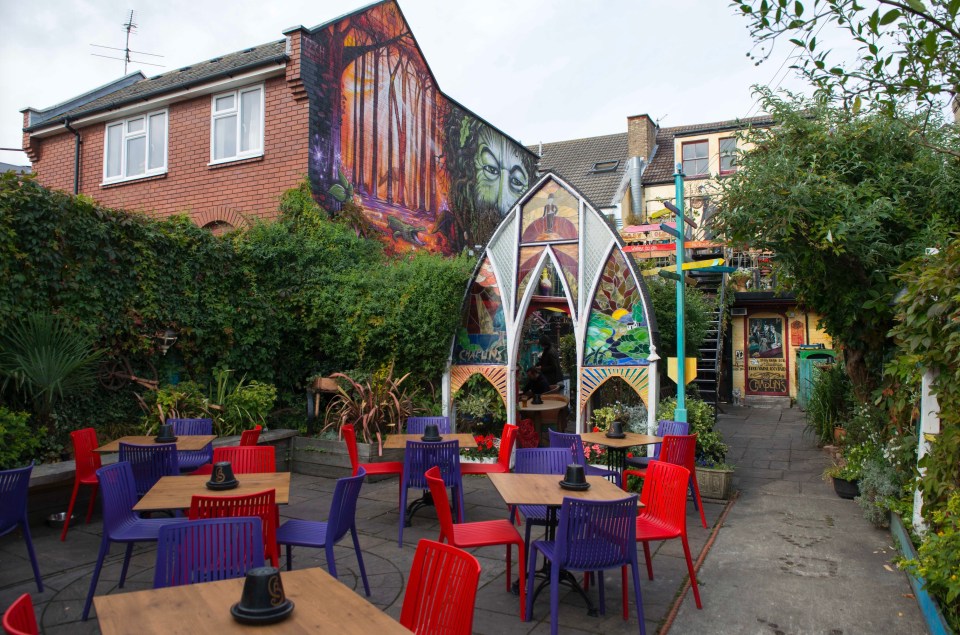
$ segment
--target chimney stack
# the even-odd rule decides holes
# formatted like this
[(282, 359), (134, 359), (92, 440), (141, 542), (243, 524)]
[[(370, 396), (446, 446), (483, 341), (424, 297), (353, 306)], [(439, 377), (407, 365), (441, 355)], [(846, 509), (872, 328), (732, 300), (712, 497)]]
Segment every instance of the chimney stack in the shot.
[(642, 157), (648, 161), (651, 159), (656, 143), (657, 126), (647, 114), (642, 114), (628, 117), (628, 158)]

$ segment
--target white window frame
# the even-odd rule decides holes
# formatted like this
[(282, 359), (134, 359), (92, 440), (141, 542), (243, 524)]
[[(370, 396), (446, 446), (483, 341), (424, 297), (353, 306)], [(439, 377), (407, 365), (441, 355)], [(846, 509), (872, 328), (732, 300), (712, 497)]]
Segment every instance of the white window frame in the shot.
[[(210, 122), (210, 161), (208, 165), (215, 165), (248, 159), (263, 156), (265, 145), (265, 83), (251, 85), (229, 91), (211, 95)], [(260, 141), (259, 148), (249, 150), (245, 152), (240, 151), (240, 128), (242, 120), (240, 109), (241, 95), (256, 90), (260, 90)], [(215, 125), (217, 119), (235, 115), (237, 120), (236, 135), (237, 155), (216, 159), (214, 155), (215, 149)], [(229, 111), (216, 112), (216, 100), (228, 96), (233, 96), (235, 107)]]
[[(168, 169), (169, 135), (169, 109), (163, 109), (140, 113), (136, 115), (119, 120), (110, 121), (105, 124), (104, 131), (102, 184), (105, 185), (148, 178), (166, 173)], [(126, 175), (126, 151), (128, 138), (142, 135), (139, 133), (131, 134), (127, 132), (129, 122), (142, 118), (144, 122), (145, 151), (144, 164), (145, 170), (143, 174), (131, 175)], [(160, 114), (164, 115), (163, 163), (161, 167), (149, 168), (150, 132), (150, 118)], [(120, 161), (121, 175), (108, 177), (107, 172), (109, 157), (109, 129), (115, 126), (121, 126), (122, 130), (120, 145)]]

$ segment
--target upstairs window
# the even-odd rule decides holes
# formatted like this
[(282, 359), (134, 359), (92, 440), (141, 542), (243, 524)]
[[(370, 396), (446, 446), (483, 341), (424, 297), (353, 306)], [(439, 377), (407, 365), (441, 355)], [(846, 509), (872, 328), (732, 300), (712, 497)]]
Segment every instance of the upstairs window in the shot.
[(708, 167), (708, 141), (704, 140), (682, 144), (682, 168), (685, 176), (690, 177), (705, 176), (709, 174)]
[(108, 183), (150, 176), (165, 173), (167, 169), (167, 111), (163, 110), (136, 116), (120, 121), (108, 123), (106, 127), (104, 159), (104, 182)]
[(211, 162), (216, 163), (259, 156), (263, 154), (264, 108), (264, 91), (262, 85), (214, 95), (212, 99), (211, 143)]
[(733, 136), (728, 138), (721, 138), (719, 141), (720, 155), (720, 169), (719, 171), (720, 175), (728, 175), (737, 172), (736, 153), (736, 140)]

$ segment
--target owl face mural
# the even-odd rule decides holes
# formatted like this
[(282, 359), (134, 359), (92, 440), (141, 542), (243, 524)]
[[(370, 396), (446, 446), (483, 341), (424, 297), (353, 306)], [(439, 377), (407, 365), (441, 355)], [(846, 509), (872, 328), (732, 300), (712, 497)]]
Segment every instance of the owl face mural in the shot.
[(480, 132), (474, 165), (476, 172), (475, 190), (477, 202), (482, 205), (494, 206), (502, 215), (507, 213), (529, 186), (529, 174), (523, 160), (524, 156), (514, 144), (488, 126), (484, 126)]

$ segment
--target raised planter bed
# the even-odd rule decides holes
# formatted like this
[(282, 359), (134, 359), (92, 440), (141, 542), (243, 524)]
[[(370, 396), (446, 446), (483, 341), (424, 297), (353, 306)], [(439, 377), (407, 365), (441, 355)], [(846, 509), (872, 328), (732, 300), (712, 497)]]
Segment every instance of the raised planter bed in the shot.
[[(290, 464), (291, 471), (304, 474), (332, 478), (339, 478), (350, 474), (351, 467), (349, 456), (345, 442), (341, 440), (331, 440), (298, 436), (293, 439)], [(403, 461), (403, 449), (383, 450), (383, 456), (379, 456), (376, 444), (358, 443), (358, 458), (360, 463), (372, 463), (388, 461)], [(381, 480), (390, 476), (379, 476), (369, 477), (371, 481)]]
[(696, 467), (696, 475), (701, 497), (717, 500), (729, 500), (732, 492), (732, 483), (733, 471), (729, 470), (723, 470), (701, 467)]
[[(955, 632), (948, 625), (939, 607), (938, 601), (923, 588), (924, 584), (923, 580), (905, 572), (912, 588), (917, 602), (926, 621), (928, 629), (931, 635), (951, 635)], [(897, 542), (900, 553), (907, 559), (917, 559), (917, 554), (908, 532), (899, 515), (890, 513), (890, 531)]]

